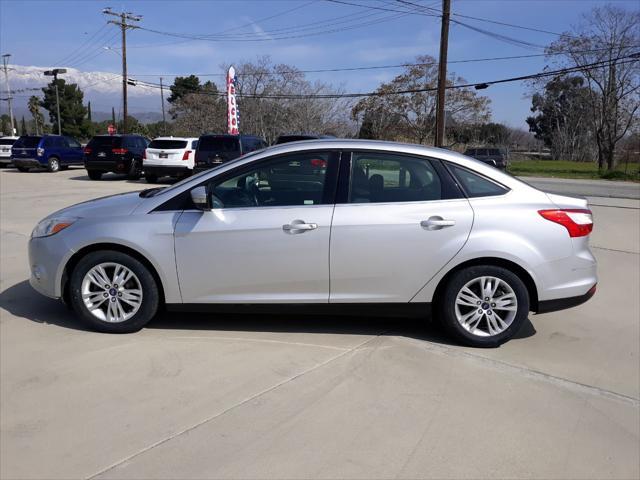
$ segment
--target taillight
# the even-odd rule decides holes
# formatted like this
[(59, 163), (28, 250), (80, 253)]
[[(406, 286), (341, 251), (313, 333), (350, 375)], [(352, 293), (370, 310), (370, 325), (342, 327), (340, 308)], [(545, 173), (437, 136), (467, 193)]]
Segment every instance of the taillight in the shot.
[(44, 154), (44, 148), (37, 148), (37, 156), (43, 156)]
[(540, 210), (538, 213), (544, 218), (555, 223), (557, 223), (565, 227), (569, 233), (569, 237), (579, 237), (589, 235), (593, 229), (593, 225), (592, 212), (588, 209), (555, 209), (553, 210)]
[(326, 166), (326, 161), (321, 159), (311, 159), (310, 162), (311, 166), (318, 168), (325, 168)]
[(113, 148), (112, 151), (113, 154), (122, 155), (126, 154), (129, 151), (125, 148)]
[(92, 153), (92, 149), (89, 147), (85, 147), (84, 150), (83, 149), (85, 155), (90, 155)]
[(182, 159), (184, 161), (189, 160), (190, 154), (193, 152), (190, 150), (188, 150), (184, 152)]

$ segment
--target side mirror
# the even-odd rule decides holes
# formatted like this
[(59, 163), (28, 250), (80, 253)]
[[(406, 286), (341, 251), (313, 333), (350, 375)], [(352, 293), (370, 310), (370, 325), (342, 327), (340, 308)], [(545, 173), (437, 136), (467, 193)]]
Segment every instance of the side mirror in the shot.
[(204, 211), (208, 211), (212, 209), (210, 198), (207, 191), (207, 188), (203, 186), (200, 186), (195, 188), (190, 191), (192, 201), (197, 208)]

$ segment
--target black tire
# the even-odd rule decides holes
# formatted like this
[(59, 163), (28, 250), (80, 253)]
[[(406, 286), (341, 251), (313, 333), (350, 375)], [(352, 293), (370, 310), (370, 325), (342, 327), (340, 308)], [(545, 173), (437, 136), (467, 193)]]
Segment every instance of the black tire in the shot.
[(60, 162), (59, 158), (53, 156), (48, 159), (47, 170), (54, 173), (59, 171), (61, 168)]
[(87, 172), (90, 179), (93, 180), (100, 180), (102, 176), (102, 172), (100, 171), (92, 170), (88, 170)]
[[(528, 316), (530, 301), (528, 291), (524, 283), (516, 274), (505, 268), (491, 265), (469, 267), (456, 272), (449, 280), (445, 286), (441, 298), (437, 299), (437, 312), (440, 322), (449, 333), (463, 344), (474, 347), (496, 347), (512, 338), (520, 329)], [(505, 282), (512, 289), (517, 301), (515, 316), (509, 326), (501, 332), (490, 336), (482, 336), (472, 333), (466, 329), (458, 322), (456, 314), (456, 299), (458, 294), (463, 287), (473, 280), (485, 276), (495, 277)], [(482, 330), (482, 322), (488, 323), (488, 315), (484, 315), (484, 320), (480, 320)], [(476, 308), (468, 307), (470, 312)], [(484, 305), (477, 308), (484, 308)], [(488, 312), (492, 309), (488, 307)]]
[(131, 162), (130, 168), (128, 174), (128, 179), (132, 180), (136, 180), (140, 179), (142, 172), (141, 168), (141, 164), (137, 159), (133, 158)]
[[(95, 330), (107, 333), (129, 333), (138, 331), (154, 317), (158, 309), (160, 298), (158, 286), (155, 279), (146, 266), (136, 259), (124, 253), (108, 250), (90, 252), (78, 262), (71, 275), (69, 289), (71, 306), (77, 314), (83, 321)], [(100, 319), (93, 315), (85, 305), (82, 296), (82, 283), (87, 272), (97, 265), (109, 262), (114, 262), (124, 266), (133, 272), (139, 280), (143, 294), (139, 310), (130, 318), (118, 323), (111, 323)]]
[(17, 166), (16, 167), (19, 172), (24, 172), (22, 173), (29, 172), (30, 168), (27, 167)]
[(145, 178), (148, 183), (157, 183), (158, 179), (158, 175), (152, 174), (145, 174)]

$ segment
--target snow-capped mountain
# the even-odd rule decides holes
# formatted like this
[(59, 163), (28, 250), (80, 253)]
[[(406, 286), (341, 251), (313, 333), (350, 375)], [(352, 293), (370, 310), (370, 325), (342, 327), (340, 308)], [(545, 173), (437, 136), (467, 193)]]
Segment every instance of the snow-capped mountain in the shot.
[[(68, 83), (76, 83), (83, 92), (85, 104), (91, 101), (95, 120), (111, 117), (111, 108), (114, 108), (119, 118), (122, 105), (122, 76), (116, 73), (96, 71), (92, 72), (82, 71), (72, 68), (67, 68), (67, 73), (59, 75)], [(44, 75), (44, 71), (54, 68), (50, 67), (15, 65), (9, 65), (9, 83), (12, 91), (14, 116), (19, 117), (23, 115), (28, 116), (27, 103), (30, 96), (35, 95), (41, 97), (42, 93), (41, 88), (51, 82), (52, 78)], [(128, 87), (129, 110), (130, 114), (143, 113), (150, 117), (156, 118), (161, 115), (160, 92), (157, 88), (138, 85)], [(6, 96), (6, 87), (4, 75), (0, 75), (0, 93), (2, 97)], [(0, 102), (1, 113), (7, 113), (7, 102)], [(165, 91), (165, 98), (169, 92)], [(55, 68), (65, 68), (59, 66)]]

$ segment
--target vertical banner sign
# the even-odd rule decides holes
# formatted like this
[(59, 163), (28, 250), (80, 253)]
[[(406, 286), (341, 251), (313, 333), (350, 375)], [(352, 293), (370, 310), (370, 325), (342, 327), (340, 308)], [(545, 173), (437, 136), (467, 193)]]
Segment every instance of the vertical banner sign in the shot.
[(236, 100), (235, 82), (236, 84), (235, 70), (233, 66), (231, 66), (228, 71), (227, 78), (227, 99), (228, 129), (228, 133), (236, 135), (239, 134), (239, 125), (238, 112)]

